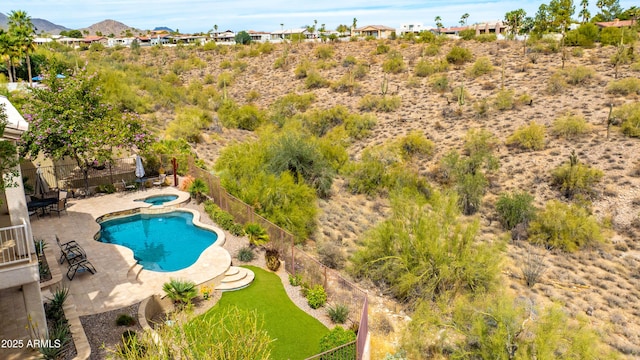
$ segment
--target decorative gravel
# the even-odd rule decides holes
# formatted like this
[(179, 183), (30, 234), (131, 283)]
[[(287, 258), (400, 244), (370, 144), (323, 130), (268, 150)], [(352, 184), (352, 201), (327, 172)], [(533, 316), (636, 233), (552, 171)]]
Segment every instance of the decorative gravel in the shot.
[(80, 319), (89, 343), (91, 347), (91, 354), (90, 359), (100, 360), (105, 359), (111, 354), (116, 345), (121, 344), (123, 332), (127, 330), (133, 330), (137, 332), (142, 332), (141, 326), (137, 323), (132, 326), (117, 326), (116, 321), (117, 317), (122, 314), (127, 314), (137, 319), (140, 302), (135, 304), (127, 307), (92, 315), (81, 316)]

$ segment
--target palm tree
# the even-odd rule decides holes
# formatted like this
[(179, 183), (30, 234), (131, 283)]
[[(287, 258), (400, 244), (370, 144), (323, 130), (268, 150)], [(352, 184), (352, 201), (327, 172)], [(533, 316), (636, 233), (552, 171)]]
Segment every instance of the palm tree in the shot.
[(442, 19), (439, 15), (437, 16), (436, 16), (434, 20), (436, 24), (436, 26), (438, 30), (438, 34), (440, 34), (441, 28), (443, 28)]
[(256, 223), (247, 223), (244, 229), (249, 241), (252, 246), (258, 246), (266, 244), (269, 242), (269, 235), (263, 227)]
[(15, 38), (19, 54), (24, 54), (27, 62), (28, 78), (29, 83), (31, 86), (32, 80), (30, 57), (29, 54), (35, 50), (34, 43), (35, 28), (31, 22), (31, 18), (25, 11), (19, 10), (14, 10), (9, 14), (8, 21), (9, 33), (11, 33)]
[(2, 29), (0, 29), (0, 60), (5, 63), (6, 63), (8, 76), (9, 78), (9, 82), (14, 82), (13, 80), (12, 65), (11, 60), (13, 55), (12, 52), (12, 42), (10, 36), (10, 34), (6, 32)]

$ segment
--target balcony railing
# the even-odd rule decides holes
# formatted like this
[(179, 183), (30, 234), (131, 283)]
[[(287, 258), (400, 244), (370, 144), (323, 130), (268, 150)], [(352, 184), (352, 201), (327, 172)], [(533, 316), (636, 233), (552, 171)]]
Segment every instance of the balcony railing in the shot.
[(22, 224), (4, 228), (0, 228), (0, 266), (21, 263), (27, 263), (31, 261), (31, 248), (29, 230), (24, 220), (22, 220)]

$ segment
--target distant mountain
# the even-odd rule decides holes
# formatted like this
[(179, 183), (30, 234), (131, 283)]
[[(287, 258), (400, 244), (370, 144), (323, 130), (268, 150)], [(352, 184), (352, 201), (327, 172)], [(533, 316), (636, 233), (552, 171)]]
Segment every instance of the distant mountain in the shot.
[(162, 26), (164, 27), (157, 27), (152, 30), (155, 31), (167, 31), (171, 33), (175, 31), (174, 30), (170, 28), (166, 27)]
[[(32, 23), (36, 29), (37, 34), (43, 33), (54, 34), (58, 34), (62, 31), (66, 30), (70, 30), (70, 29), (60, 25), (55, 24), (47, 20), (38, 18), (31, 18)], [(8, 17), (4, 14), (0, 13), (0, 28), (6, 29), (8, 26)]]
[(128, 30), (133, 36), (140, 34), (138, 33), (143, 33), (143, 31), (129, 26), (120, 22), (108, 19), (92, 25), (86, 28), (78, 29), (82, 31), (87, 31), (94, 36), (96, 33), (100, 33), (104, 36), (108, 36), (112, 34), (115, 36), (124, 36)]

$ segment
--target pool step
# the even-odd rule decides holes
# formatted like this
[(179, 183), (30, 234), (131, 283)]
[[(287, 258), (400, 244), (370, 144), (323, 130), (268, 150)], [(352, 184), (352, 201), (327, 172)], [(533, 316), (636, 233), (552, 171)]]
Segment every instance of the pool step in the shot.
[(138, 263), (134, 264), (129, 270), (127, 274), (127, 278), (129, 281), (133, 282), (137, 281), (140, 274), (143, 269), (143, 266)]
[(232, 266), (225, 274), (225, 276), (222, 280), (222, 283), (215, 288), (216, 290), (225, 291), (229, 291), (238, 290), (247, 286), (254, 280), (255, 274), (250, 270), (245, 268), (241, 268)]

